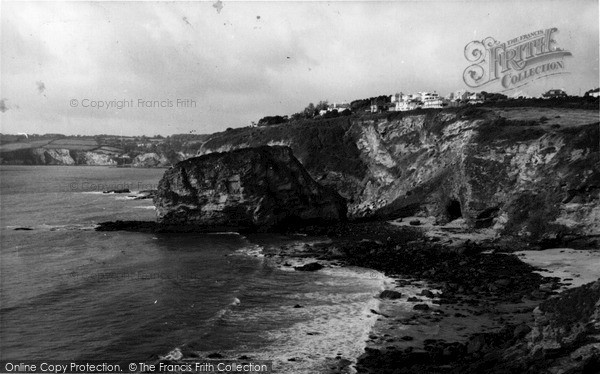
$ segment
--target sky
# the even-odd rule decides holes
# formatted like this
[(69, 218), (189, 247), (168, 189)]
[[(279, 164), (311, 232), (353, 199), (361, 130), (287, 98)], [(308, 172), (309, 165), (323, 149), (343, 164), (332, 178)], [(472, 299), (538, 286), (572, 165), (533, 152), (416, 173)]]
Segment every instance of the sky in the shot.
[[(38, 133), (140, 135), (168, 135), (180, 133), (210, 133), (247, 125), (267, 115), (290, 115), (317, 101), (341, 102), (400, 92), (435, 91), (443, 95), (466, 87), (462, 73), (470, 64), (465, 57), (465, 45), (489, 37), (503, 42), (540, 29), (559, 28), (554, 37), (557, 46), (572, 53), (564, 62), (567, 73), (539, 79), (505, 94), (525, 94), (537, 96), (551, 88), (562, 88), (574, 96), (599, 86), (599, 0), (557, 0), (519, 1), (493, 0), (486, 1), (403, 1), (391, 2), (349, 1), (326, 2), (283, 1), (107, 2), (1, 2), (0, 116), (2, 133)], [(492, 87), (481, 87), (489, 92), (500, 91)]]

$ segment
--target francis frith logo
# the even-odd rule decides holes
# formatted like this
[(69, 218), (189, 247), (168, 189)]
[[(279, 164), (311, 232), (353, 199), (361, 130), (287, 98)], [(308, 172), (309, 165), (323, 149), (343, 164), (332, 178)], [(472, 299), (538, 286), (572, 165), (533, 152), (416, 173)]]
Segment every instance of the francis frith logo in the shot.
[(490, 37), (484, 39), (480, 41), (472, 41), (465, 48), (464, 53), (467, 60), (472, 64), (466, 68), (463, 74), (463, 80), (471, 89), (494, 83), (499, 84), (503, 91), (511, 90), (525, 85), (534, 80), (553, 75), (566, 74), (564, 58), (572, 54), (568, 51), (558, 48), (554, 35), (558, 32), (558, 28), (550, 28), (535, 31), (501, 43)]

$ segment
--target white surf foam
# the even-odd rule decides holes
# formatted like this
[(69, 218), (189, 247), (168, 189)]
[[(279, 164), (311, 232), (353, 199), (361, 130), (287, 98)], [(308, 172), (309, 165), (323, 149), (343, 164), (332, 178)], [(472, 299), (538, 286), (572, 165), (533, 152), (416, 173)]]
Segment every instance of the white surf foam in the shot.
[[(285, 328), (271, 329), (266, 332), (264, 338), (271, 342), (259, 352), (244, 353), (258, 359), (273, 360), (275, 371), (279, 373), (305, 373), (326, 372), (329, 364), (343, 358), (353, 363), (364, 351), (369, 334), (378, 317), (371, 310), (378, 311), (380, 300), (376, 297), (390, 279), (379, 273), (367, 269), (353, 268), (328, 268), (322, 270), (317, 280), (313, 282), (314, 286), (307, 292), (285, 295), (291, 302), (276, 309), (240, 309), (227, 315), (227, 319), (235, 323), (272, 323), (277, 326), (278, 321), (296, 321), (290, 326)], [(328, 276), (323, 280), (323, 273)]]
[(242, 255), (256, 257), (263, 258), (264, 256), (263, 249), (265, 249), (261, 246), (259, 245), (248, 245), (237, 250), (230, 255)]

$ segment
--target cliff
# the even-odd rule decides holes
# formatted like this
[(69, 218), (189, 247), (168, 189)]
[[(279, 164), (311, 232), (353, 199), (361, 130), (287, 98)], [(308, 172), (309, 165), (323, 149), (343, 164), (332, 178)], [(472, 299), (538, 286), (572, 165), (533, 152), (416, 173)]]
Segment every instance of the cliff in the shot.
[(392, 218), (413, 215), (435, 216), (440, 223), (462, 217), (473, 227), (493, 227), (498, 230), (537, 240), (552, 240), (568, 234), (600, 235), (600, 218), (599, 195), (600, 189), (598, 112), (586, 110), (537, 108), (514, 108), (492, 109), (465, 108), (457, 110), (435, 110), (340, 118), (258, 128), (237, 129), (212, 135), (202, 145), (199, 155), (261, 145), (288, 145), (314, 179), (322, 184), (334, 188), (347, 199), (350, 217), (369, 217)]
[(125, 162), (123, 155), (115, 152), (107, 153), (101, 150), (76, 150), (64, 148), (41, 148), (28, 148), (5, 152), (0, 153), (0, 163), (4, 164), (21, 165), (76, 165), (99, 166), (111, 166), (124, 165), (134, 167), (142, 167), (146, 168), (157, 167), (167, 167), (172, 165), (173, 160), (181, 160), (194, 156), (189, 154), (185, 154), (181, 152), (175, 154), (171, 160), (163, 153), (157, 152), (140, 153), (132, 159)]
[(335, 192), (321, 186), (312, 179), (288, 147), (259, 147), (242, 149), (226, 153), (215, 153), (182, 161), (166, 171), (160, 182), (154, 200), (159, 222), (163, 224), (179, 224), (194, 225), (218, 229), (227, 228), (259, 230), (267, 230), (284, 224), (313, 223), (344, 220), (346, 216), (346, 205), (344, 200)]

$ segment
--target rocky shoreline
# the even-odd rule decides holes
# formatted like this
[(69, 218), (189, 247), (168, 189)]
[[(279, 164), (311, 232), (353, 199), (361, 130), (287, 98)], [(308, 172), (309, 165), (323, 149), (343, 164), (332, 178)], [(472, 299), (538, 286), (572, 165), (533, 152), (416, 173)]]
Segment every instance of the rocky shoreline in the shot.
[[(547, 373), (553, 372), (596, 373), (600, 368), (600, 341), (592, 314), (600, 314), (600, 295), (595, 290), (600, 287), (600, 281), (583, 286), (586, 292), (580, 287), (558, 293), (561, 286), (569, 285), (556, 278), (543, 277), (535, 272), (536, 268), (525, 263), (514, 254), (507, 252), (505, 243), (494, 249), (494, 244), (474, 242), (456, 246), (442, 245), (415, 228), (394, 226), (381, 222), (364, 222), (321, 227), (308, 227), (301, 230), (302, 234), (323, 235), (328, 239), (301, 246), (288, 246), (267, 255), (288, 266), (290, 257), (315, 258), (320, 262), (308, 264), (316, 271), (323, 265), (353, 265), (379, 270), (396, 279), (395, 285), (379, 295), (381, 305), (379, 310), (370, 310), (378, 320), (366, 343), (365, 353), (357, 359), (356, 369), (360, 373)], [(555, 324), (556, 331), (570, 331), (567, 323), (563, 321), (568, 312), (548, 315), (546, 310), (569, 304), (574, 293), (578, 301), (572, 307), (582, 311), (578, 323), (582, 324), (569, 345), (555, 342), (557, 333), (546, 332), (551, 338), (543, 337), (544, 326)]]
[[(598, 348), (585, 348), (598, 343), (594, 317), (600, 307), (595, 291), (577, 294), (593, 311), (576, 321), (579, 335), (565, 346), (561, 337), (569, 335), (574, 322), (561, 317), (561, 311), (547, 316), (541, 307), (572, 292), (557, 293), (567, 285), (557, 277), (542, 277), (536, 268), (522, 261), (514, 252), (566, 247), (598, 251), (600, 241), (598, 199), (600, 171), (596, 164), (598, 128), (588, 117), (581, 123), (560, 122), (570, 127), (559, 131), (542, 123), (523, 123), (521, 117), (510, 119), (494, 111), (442, 112), (428, 116), (389, 118), (385, 121), (332, 124), (328, 138), (348, 141), (333, 148), (356, 147), (350, 159), (361, 162), (352, 168), (346, 159), (321, 152), (317, 163), (312, 157), (324, 150), (309, 143), (297, 149), (298, 159), (289, 146), (229, 147), (225, 153), (221, 149), (181, 162), (166, 171), (153, 198), (159, 222), (118, 221), (99, 224), (98, 231), (126, 230), (159, 233), (234, 231), (242, 233), (277, 232), (327, 239), (276, 249), (264, 255), (282, 266), (294, 266), (297, 271), (319, 271), (323, 266), (348, 265), (374, 269), (396, 279), (395, 285), (380, 296), (380, 310), (370, 310), (377, 322), (355, 367), (361, 373), (387, 373), (490, 372), (494, 373), (549, 372), (593, 372), (599, 365)], [(299, 257), (316, 262), (293, 265), (287, 260)], [(310, 138), (303, 127), (301, 140)], [(571, 354), (581, 349), (585, 351), (575, 357)], [(326, 161), (338, 160), (333, 164), (321, 165)], [(542, 317), (548, 320), (541, 328)]]
[[(366, 221), (290, 228), (284, 234), (296, 239), (293, 244), (271, 248), (263, 254), (275, 265), (293, 267), (298, 271), (317, 271), (328, 266), (358, 266), (377, 270), (394, 279), (394, 284), (377, 297), (381, 300), (379, 310), (370, 310), (377, 321), (367, 341), (364, 355), (357, 358), (356, 369), (360, 373), (551, 373), (554, 367), (574, 368), (572, 373), (593, 373), (600, 369), (600, 336), (590, 315), (600, 313), (600, 294), (579, 291), (581, 287), (559, 293), (568, 284), (557, 277), (542, 277), (534, 267), (522, 261), (514, 252), (526, 249), (542, 249), (539, 243), (526, 243), (508, 238), (452, 241), (430, 235), (427, 228), (395, 225), (391, 222)], [(547, 351), (548, 339), (540, 338), (540, 316), (545, 316), (544, 305), (555, 308), (574, 292), (578, 295), (578, 303), (584, 305), (581, 318), (587, 327), (579, 328), (577, 337), (567, 348), (556, 343)], [(207, 227), (170, 225), (153, 222), (119, 221), (99, 224), (98, 231), (120, 230), (159, 233), (205, 232)], [(546, 317), (547, 325), (561, 320), (561, 315)], [(345, 373), (347, 364), (331, 371)], [(246, 233), (252, 242), (261, 234)], [(600, 286), (586, 285), (594, 290)], [(566, 329), (564, 321), (559, 329)], [(220, 229), (213, 226), (211, 232)]]

